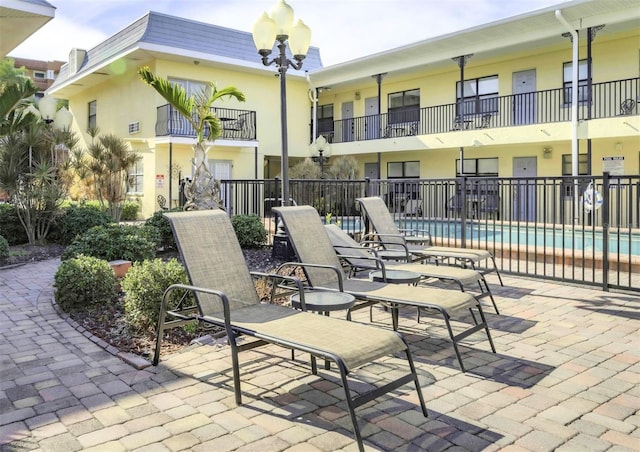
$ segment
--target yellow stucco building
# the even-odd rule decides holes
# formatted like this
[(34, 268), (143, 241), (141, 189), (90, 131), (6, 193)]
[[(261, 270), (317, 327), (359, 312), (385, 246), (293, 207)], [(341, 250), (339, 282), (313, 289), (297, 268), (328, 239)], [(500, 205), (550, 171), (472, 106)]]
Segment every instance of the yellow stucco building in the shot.
[[(290, 70), (287, 75), (289, 166), (309, 155), (313, 133), (327, 137), (333, 156), (350, 155), (357, 158), (360, 175), (372, 178), (446, 178), (463, 173), (468, 176), (524, 177), (614, 173), (629, 175), (640, 173), (640, 20), (636, 0), (599, 1), (591, 0), (570, 2), (328, 67), (322, 67), (319, 49), (311, 47), (301, 71)], [(192, 134), (155, 91), (138, 79), (137, 68), (147, 64), (155, 74), (183, 85), (190, 93), (211, 80), (219, 87), (233, 85), (246, 95), (247, 102), (225, 101), (214, 105), (225, 129), (209, 153), (211, 170), (218, 179), (271, 179), (279, 174), (281, 149), (280, 92), (275, 70), (262, 65), (249, 33), (151, 12), (90, 50), (72, 49), (68, 62), (48, 94), (67, 99), (75, 120), (73, 126), (86, 144), (91, 140), (86, 131), (91, 125), (125, 138), (144, 158), (134, 172), (136, 184), (131, 195), (141, 199), (143, 218), (156, 211), (158, 194), (177, 204), (180, 179), (191, 176)]]

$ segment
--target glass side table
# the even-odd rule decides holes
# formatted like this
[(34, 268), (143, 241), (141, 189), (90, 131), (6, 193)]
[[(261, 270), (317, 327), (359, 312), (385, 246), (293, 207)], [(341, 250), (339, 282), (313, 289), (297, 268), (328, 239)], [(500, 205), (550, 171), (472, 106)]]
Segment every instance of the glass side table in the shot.
[(378, 270), (370, 272), (369, 276), (372, 281), (379, 282), (384, 282), (396, 284), (409, 284), (414, 285), (418, 283), (423, 276), (419, 273), (410, 271), (402, 270), (386, 270), (386, 279), (384, 276), (382, 270)]
[[(347, 320), (351, 320), (351, 309), (355, 303), (355, 297), (347, 293), (335, 291), (325, 291), (319, 290), (315, 291), (304, 291), (306, 310), (316, 312), (329, 316), (329, 312), (347, 310)], [(302, 309), (300, 298), (300, 294), (295, 294), (291, 296), (291, 303), (294, 308), (298, 309)]]

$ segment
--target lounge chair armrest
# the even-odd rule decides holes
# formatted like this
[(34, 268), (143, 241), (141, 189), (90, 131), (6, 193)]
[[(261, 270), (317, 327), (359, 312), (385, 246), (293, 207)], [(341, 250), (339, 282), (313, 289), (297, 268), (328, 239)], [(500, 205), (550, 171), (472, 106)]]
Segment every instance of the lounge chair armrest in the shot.
[(357, 256), (351, 255), (347, 255), (339, 254), (338, 256), (346, 261), (349, 266), (352, 266), (348, 262), (349, 259), (358, 260), (366, 260), (375, 261), (376, 269), (380, 269), (384, 272), (386, 271), (385, 266), (384, 260), (376, 256), (363, 256), (359, 255)]
[(267, 273), (255, 271), (250, 272), (252, 277), (262, 278), (267, 279), (272, 281), (271, 300), (275, 299), (275, 291), (277, 287), (282, 287), (281, 283), (286, 281), (288, 284), (285, 286), (290, 289), (293, 287), (297, 288), (298, 293), (302, 293), (304, 290), (304, 286), (302, 282), (299, 278), (293, 276), (274, 273)]
[(343, 278), (344, 276), (342, 270), (334, 266), (328, 265), (313, 264), (309, 263), (293, 262), (285, 262), (279, 266), (276, 270), (277, 274), (282, 269), (289, 267), (299, 267), (304, 269), (305, 267), (322, 268), (330, 269), (334, 271), (338, 277), (339, 291), (344, 291), (343, 284)]
[[(166, 289), (163, 296), (162, 305), (162, 309), (165, 310), (168, 304), (168, 295), (175, 290), (183, 290), (195, 292), (211, 294), (217, 296), (222, 304), (224, 317), (225, 329), (228, 337), (233, 337), (233, 333), (230, 322), (230, 314), (229, 301), (227, 295), (223, 292), (219, 290), (207, 288), (184, 284), (173, 284)], [(201, 316), (205, 316), (200, 307), (198, 303), (198, 309)]]
[(428, 239), (429, 245), (433, 245), (433, 241), (432, 236), (429, 230), (420, 229), (412, 228), (408, 228), (406, 229), (398, 229), (402, 232), (407, 232), (412, 234), (408, 236), (418, 237), (416, 236), (424, 236)]
[[(361, 251), (365, 251), (371, 254), (375, 257), (377, 257), (378, 253), (377, 249), (369, 246), (365, 246), (353, 245), (352, 246), (346, 245), (338, 245), (333, 247), (338, 254), (342, 256), (338, 249), (353, 249)], [(378, 242), (371, 241), (373, 242), (366, 242), (366, 244), (376, 245)], [(355, 258), (355, 256), (350, 256), (351, 258)]]
[[(362, 237), (363, 242), (364, 241), (377, 241), (379, 242), (381, 238), (389, 237), (397, 239), (402, 239), (402, 240), (406, 245), (406, 240), (404, 236), (401, 234), (381, 234), (376, 232), (374, 233), (369, 233)], [(397, 244), (399, 243), (395, 243), (393, 244)]]

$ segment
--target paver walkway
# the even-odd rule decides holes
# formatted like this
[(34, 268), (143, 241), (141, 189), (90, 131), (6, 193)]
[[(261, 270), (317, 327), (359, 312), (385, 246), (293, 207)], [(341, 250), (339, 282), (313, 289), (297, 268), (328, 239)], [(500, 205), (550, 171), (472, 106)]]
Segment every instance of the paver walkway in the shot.
[[(39, 450), (68, 452), (78, 450), (308, 451), (357, 450), (335, 372), (320, 370), (320, 376), (311, 376), (304, 355), (291, 362), (288, 351), (271, 347), (241, 354), (244, 406), (235, 408), (232, 389), (229, 350), (224, 344), (193, 346), (180, 353), (162, 357), (160, 366), (137, 370), (112, 354), (59, 316), (52, 306), (52, 283), (58, 260), (51, 260), (0, 271), (0, 444), (3, 451)], [(416, 451), (421, 450), (640, 450), (640, 300), (633, 294), (607, 293), (587, 288), (505, 276), (505, 288), (492, 285), (502, 315), (488, 314), (498, 354), (492, 354), (482, 334), (476, 334), (462, 351), (469, 373), (460, 373), (440, 320), (424, 318), (418, 325), (415, 310), (402, 311), (401, 330), (411, 343), (421, 378), (430, 417), (424, 419), (416, 405), (416, 393), (409, 385), (393, 397), (386, 396), (357, 410), (368, 450)], [(393, 373), (398, 360), (392, 358), (360, 369), (353, 377), (365, 384)], [(374, 321), (388, 328), (389, 313), (374, 309)], [(368, 321), (369, 310), (356, 311), (355, 321)]]

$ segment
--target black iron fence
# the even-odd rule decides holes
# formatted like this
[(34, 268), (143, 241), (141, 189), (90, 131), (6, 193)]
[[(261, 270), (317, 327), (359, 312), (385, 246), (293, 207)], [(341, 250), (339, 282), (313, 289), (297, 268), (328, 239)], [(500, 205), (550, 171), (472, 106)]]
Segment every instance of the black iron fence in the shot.
[[(324, 135), (330, 142), (339, 143), (416, 135), (422, 135), (472, 129), (498, 128), (532, 124), (563, 122), (571, 121), (571, 88), (559, 88), (528, 93), (493, 97), (463, 102), (460, 106), (455, 103), (339, 120), (319, 122), (318, 133)], [(580, 102), (578, 112), (580, 120), (595, 119), (638, 114), (640, 94), (640, 77), (592, 84), (589, 92), (589, 86), (581, 87), (579, 95)]]
[[(345, 230), (353, 234), (362, 233), (366, 227), (356, 204), (356, 198), (363, 196), (381, 196), (385, 201), (391, 214), (401, 228), (429, 229), (436, 244), (487, 249), (495, 255), (499, 266), (504, 272), (601, 286), (605, 291), (613, 288), (640, 291), (640, 176), (605, 176), (595, 177), (484, 178), (365, 180), (290, 180), (290, 203), (315, 206), (323, 220), (338, 223)], [(236, 180), (222, 181), (222, 193), (226, 210), (231, 215), (254, 214), (262, 217), (271, 238), (275, 234), (277, 225), (270, 208), (280, 204), (280, 181), (276, 180)]]

